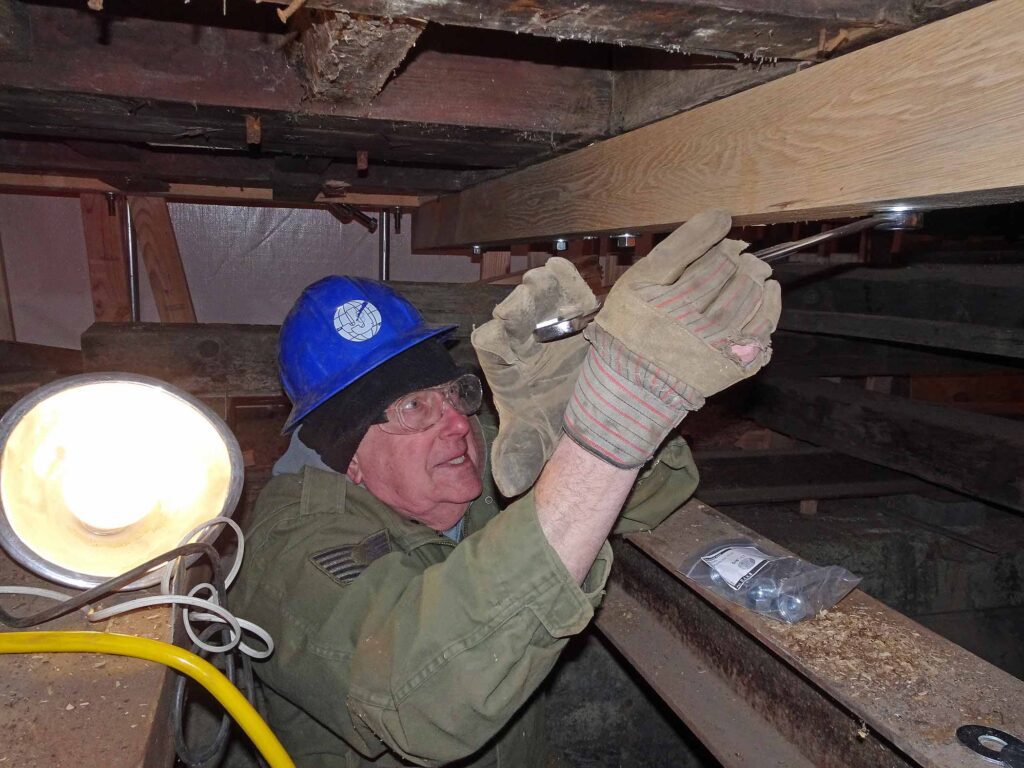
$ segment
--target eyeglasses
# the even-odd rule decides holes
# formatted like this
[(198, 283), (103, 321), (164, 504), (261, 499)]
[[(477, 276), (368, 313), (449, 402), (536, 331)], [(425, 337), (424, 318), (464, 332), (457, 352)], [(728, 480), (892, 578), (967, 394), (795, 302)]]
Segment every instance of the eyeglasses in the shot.
[(448, 404), (458, 413), (468, 416), (473, 414), (479, 409), (482, 398), (482, 388), (480, 380), (473, 374), (465, 374), (456, 379), (438, 386), (413, 392), (398, 399), (385, 410), (382, 420), (377, 423), (383, 431), (390, 434), (407, 434), (425, 431), (441, 420)]

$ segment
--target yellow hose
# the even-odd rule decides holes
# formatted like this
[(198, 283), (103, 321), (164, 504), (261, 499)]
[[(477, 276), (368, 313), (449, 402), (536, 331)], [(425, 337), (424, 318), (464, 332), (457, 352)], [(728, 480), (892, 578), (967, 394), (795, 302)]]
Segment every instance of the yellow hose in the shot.
[(296, 768), (282, 745), (259, 714), (234, 685), (218, 670), (200, 657), (174, 645), (150, 639), (117, 634), (79, 631), (41, 631), (37, 632), (0, 632), (0, 654), (14, 654), (47, 652), (82, 653), (101, 653), (138, 658), (163, 664), (190, 677), (208, 690), (244, 730), (271, 768)]

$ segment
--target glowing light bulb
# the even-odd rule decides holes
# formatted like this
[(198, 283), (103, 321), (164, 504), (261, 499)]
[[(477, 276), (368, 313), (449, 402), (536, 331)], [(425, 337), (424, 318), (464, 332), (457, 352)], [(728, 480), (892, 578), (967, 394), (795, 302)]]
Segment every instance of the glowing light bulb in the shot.
[(44, 576), (72, 586), (84, 586), (125, 571), (177, 545), (183, 535), (207, 519), (232, 510), (241, 490), (241, 458), (236, 441), (219, 419), (198, 403), (158, 381), (110, 374), (87, 374), (51, 384), (24, 398), (0, 423), (0, 542), (27, 566)]

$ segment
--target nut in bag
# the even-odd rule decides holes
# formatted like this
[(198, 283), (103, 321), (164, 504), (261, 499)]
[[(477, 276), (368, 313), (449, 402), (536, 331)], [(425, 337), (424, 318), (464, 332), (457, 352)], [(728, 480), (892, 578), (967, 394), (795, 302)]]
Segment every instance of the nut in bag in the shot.
[(814, 616), (820, 611), (831, 608), (862, 580), (840, 566), (819, 566), (796, 557), (775, 552), (748, 539), (724, 539), (717, 542), (687, 557), (678, 569), (686, 576), (731, 601), (765, 616), (792, 624)]

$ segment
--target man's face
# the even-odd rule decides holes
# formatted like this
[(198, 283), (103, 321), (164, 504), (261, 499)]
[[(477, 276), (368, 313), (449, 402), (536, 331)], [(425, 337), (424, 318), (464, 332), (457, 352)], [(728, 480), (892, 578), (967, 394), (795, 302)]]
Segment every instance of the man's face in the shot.
[(471, 426), (470, 419), (449, 405), (438, 422), (424, 431), (410, 434), (389, 434), (380, 429), (380, 425), (372, 425), (358, 447), (347, 474), (352, 481), (363, 484), (373, 495), (405, 517), (419, 521), (437, 531), (447, 530), (457, 523), (465, 512), (469, 503), (481, 493), (482, 443)]

